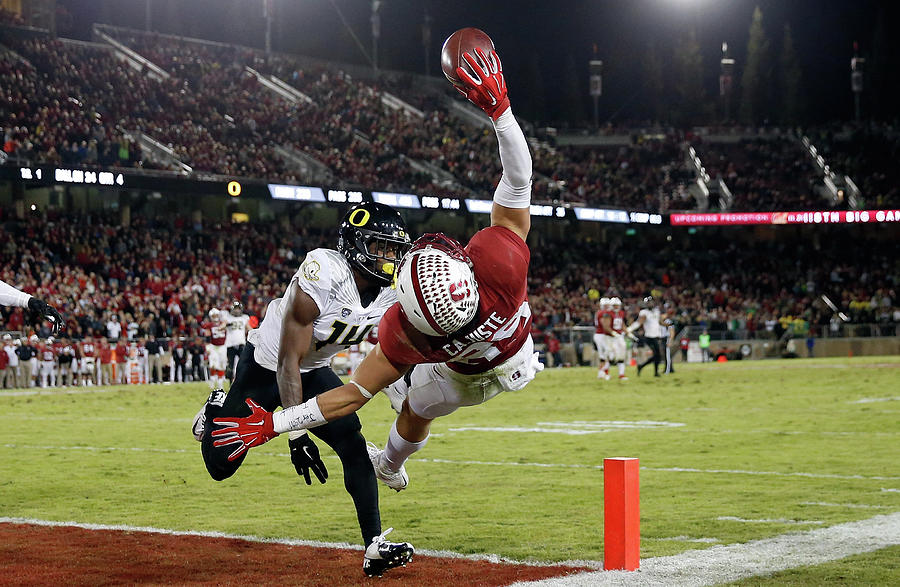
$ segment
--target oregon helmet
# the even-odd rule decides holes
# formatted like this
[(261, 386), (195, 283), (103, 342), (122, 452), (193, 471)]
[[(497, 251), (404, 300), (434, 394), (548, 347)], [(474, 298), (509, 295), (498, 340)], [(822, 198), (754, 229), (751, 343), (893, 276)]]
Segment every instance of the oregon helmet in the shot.
[[(392, 284), (395, 268), (410, 246), (411, 241), (405, 223), (399, 213), (389, 206), (374, 202), (365, 202), (355, 206), (348, 211), (340, 226), (340, 237), (338, 243), (338, 249), (347, 259), (351, 266), (361, 272), (366, 278), (383, 287)], [(385, 260), (384, 264), (379, 268), (379, 260)]]

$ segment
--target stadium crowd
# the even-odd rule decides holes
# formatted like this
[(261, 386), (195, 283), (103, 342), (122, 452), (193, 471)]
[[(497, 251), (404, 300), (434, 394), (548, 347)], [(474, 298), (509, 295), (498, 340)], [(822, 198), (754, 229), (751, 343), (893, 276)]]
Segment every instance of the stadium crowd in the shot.
[[(338, 182), (354, 187), (439, 195), (485, 197), (499, 175), (491, 133), (468, 125), (450, 113), (448, 97), (424, 86), (386, 76), (383, 82), (354, 79), (336, 67), (305, 65), (287, 55), (267, 57), (255, 49), (181, 39), (120, 29), (116, 38), (172, 76), (160, 82), (118, 60), (107, 46), (58, 40), (1, 38), (14, 52), (0, 56), (0, 117), (3, 121), (4, 151), (10, 155), (43, 162), (157, 167), (130, 138), (128, 131), (140, 131), (170, 147), (178, 160), (197, 171), (302, 183), (306, 178), (276, 151), (276, 145), (307, 154), (324, 165)], [(612, 148), (553, 147), (552, 141), (533, 142), (535, 169), (534, 200), (651, 211), (692, 210), (697, 204), (688, 189), (694, 173), (684, 164), (684, 148), (694, 144), (713, 178), (721, 177), (735, 196), (730, 210), (822, 209), (830, 205), (812, 190), (820, 180), (796, 139), (746, 140), (732, 145), (707, 144), (692, 134), (668, 128), (661, 137), (634, 136), (630, 145)], [(832, 157), (832, 167), (856, 178), (868, 201), (881, 207), (897, 202), (897, 188), (889, 179), (890, 164), (900, 142), (891, 127), (872, 125), (846, 136), (813, 129), (811, 133)], [(289, 101), (264, 88), (246, 68), (277, 76), (312, 100)], [(384, 91), (390, 91), (422, 111), (422, 116), (383, 103)], [(423, 161), (451, 174), (455, 181), (439, 180), (412, 162)]]
[[(66, 338), (75, 341), (91, 340), (100, 345), (123, 339), (144, 348), (149, 341), (166, 340), (166, 345), (202, 348), (209, 333), (207, 311), (241, 300), (248, 314), (261, 320), (268, 301), (279, 295), (308, 249), (335, 246), (333, 231), (282, 226), (283, 241), (272, 239), (273, 223), (197, 226), (181, 218), (166, 220), (136, 217), (125, 227), (111, 216), (31, 213), (26, 219), (3, 218), (0, 211), (0, 279), (54, 304), (67, 318)], [(636, 301), (650, 292), (662, 302), (679, 327), (692, 325), (720, 331), (746, 331), (749, 337), (770, 336), (792, 325), (797, 335), (832, 327), (832, 312), (815, 302), (820, 294), (827, 294), (858, 323), (900, 323), (900, 305), (896, 293), (900, 280), (900, 262), (889, 249), (855, 238), (852, 247), (840, 237), (803, 241), (756, 242), (751, 256), (736, 239), (712, 243), (701, 237), (681, 238), (677, 243), (633, 245), (628, 236), (614, 237), (608, 242), (551, 238), (537, 233), (533, 236), (529, 289), (535, 332), (541, 340), (546, 330), (592, 325), (600, 295), (624, 298), (630, 316), (637, 312)], [(0, 308), (0, 329), (48, 338), (49, 330), (32, 331), (22, 309)], [(809, 263), (810, 259), (834, 259), (829, 263)], [(657, 253), (648, 255), (648, 245)]]

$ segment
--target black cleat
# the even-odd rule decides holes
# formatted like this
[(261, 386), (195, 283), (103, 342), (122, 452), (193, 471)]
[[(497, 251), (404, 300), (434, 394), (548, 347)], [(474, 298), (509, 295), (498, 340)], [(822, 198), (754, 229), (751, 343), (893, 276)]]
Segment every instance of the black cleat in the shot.
[(376, 576), (381, 577), (385, 571), (398, 566), (405, 566), (412, 560), (414, 552), (412, 545), (406, 542), (394, 543), (386, 541), (384, 537), (394, 529), (390, 527), (380, 535), (374, 538), (365, 551), (363, 569), (366, 575), (370, 577)]

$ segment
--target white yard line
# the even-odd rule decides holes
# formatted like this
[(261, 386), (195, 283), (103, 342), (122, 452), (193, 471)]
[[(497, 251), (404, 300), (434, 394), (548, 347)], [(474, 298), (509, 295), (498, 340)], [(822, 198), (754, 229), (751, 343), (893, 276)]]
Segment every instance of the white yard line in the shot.
[(589, 572), (538, 581), (514, 583), (512, 587), (668, 586), (695, 587), (714, 585), (756, 576), (768, 575), (788, 569), (820, 564), (900, 544), (900, 512), (865, 520), (743, 543), (689, 551), (672, 556), (643, 559), (637, 572), (613, 571)]
[[(764, 471), (721, 469), (707, 469), (676, 467), (641, 467), (642, 471), (708, 474), (724, 474), (783, 477), (798, 477), (820, 479), (866, 480), (894, 481), (900, 480), (900, 476), (845, 475), (820, 473)], [(55, 445), (31, 445), (11, 443), (0, 444), (0, 448), (32, 450), (79, 450), (91, 452), (119, 451), (165, 453), (190, 453), (199, 450), (199, 445), (192, 449), (177, 449), (134, 447), (98, 447), (82, 445), (63, 446)], [(513, 462), (412, 458), (408, 462), (462, 465), (549, 468), (603, 470), (602, 465), (554, 463), (527, 463)], [(270, 456), (285, 457), (286, 453), (256, 449), (256, 454)], [(334, 454), (325, 458), (337, 458)]]

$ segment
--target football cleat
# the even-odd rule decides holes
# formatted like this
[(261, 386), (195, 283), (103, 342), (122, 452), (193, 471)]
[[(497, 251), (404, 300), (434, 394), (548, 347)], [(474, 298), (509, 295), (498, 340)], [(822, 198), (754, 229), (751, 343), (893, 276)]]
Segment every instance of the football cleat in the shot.
[(366, 549), (364, 558), (363, 569), (366, 575), (370, 577), (376, 576), (381, 577), (385, 571), (398, 566), (405, 566), (413, 559), (414, 549), (410, 543), (405, 542), (395, 543), (386, 541), (384, 537), (394, 529), (389, 528), (380, 535), (374, 538)]
[(194, 437), (198, 442), (202, 442), (202, 439), (205, 428), (206, 416), (206, 405), (205, 403), (194, 417), (191, 430)]
[(194, 417), (191, 430), (194, 437), (198, 442), (202, 442), (203, 435), (205, 430), (206, 419), (206, 412), (209, 405), (220, 407), (224, 404), (226, 394), (223, 389), (216, 389), (211, 392), (208, 399)]
[(384, 451), (380, 449), (372, 442), (367, 442), (367, 448), (368, 454), (374, 470), (376, 477), (383, 482), (389, 487), (399, 492), (408, 486), (409, 479), (404, 466), (400, 467), (399, 471), (393, 471), (388, 468), (383, 457)]
[(623, 375), (619, 375), (619, 380), (622, 381), (626, 381), (629, 379), (627, 375), (621, 374)]

